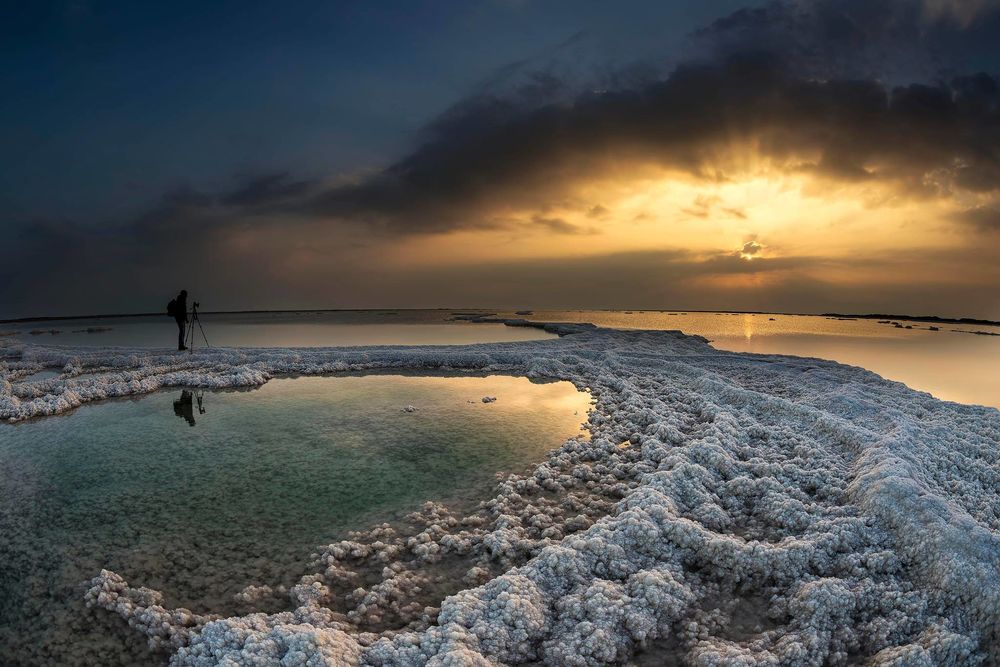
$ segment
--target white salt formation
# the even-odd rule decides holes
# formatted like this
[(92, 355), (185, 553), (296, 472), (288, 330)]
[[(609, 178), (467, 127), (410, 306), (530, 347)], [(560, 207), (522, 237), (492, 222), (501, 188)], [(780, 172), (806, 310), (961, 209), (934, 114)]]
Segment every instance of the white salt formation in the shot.
[[(193, 356), (109, 349), (84, 351), (12, 344), (0, 348), (0, 418), (15, 420), (57, 413), (96, 399), (149, 392), (167, 386), (228, 387), (257, 385), (280, 373), (311, 374), (375, 369), (462, 370), (567, 379), (590, 391), (597, 401), (588, 421), (592, 440), (571, 439), (528, 475), (502, 479), (493, 498), (469, 516), (453, 516), (442, 506), (428, 505), (404, 526), (383, 525), (321, 548), (299, 583), (284, 593), (263, 581), (240, 594), (260, 611), (222, 619), (165, 607), (160, 594), (105, 570), (93, 579), (86, 602), (117, 613), (178, 665), (571, 665), (662, 664), (719, 665), (1000, 665), (1000, 411), (943, 402), (857, 368), (811, 359), (718, 352), (701, 339), (674, 332), (616, 331), (567, 324), (548, 328), (564, 335), (559, 340), (473, 346), (267, 350), (201, 350)], [(58, 379), (19, 381), (42, 368), (64, 368)], [(291, 611), (267, 612), (280, 597), (291, 601)]]

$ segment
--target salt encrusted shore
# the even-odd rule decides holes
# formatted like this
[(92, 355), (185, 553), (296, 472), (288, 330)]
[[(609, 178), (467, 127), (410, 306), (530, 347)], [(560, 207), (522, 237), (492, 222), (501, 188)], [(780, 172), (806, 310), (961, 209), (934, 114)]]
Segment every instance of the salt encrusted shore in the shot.
[[(615, 331), (580, 325), (545, 325), (561, 338), (534, 342), (458, 346), (303, 349), (212, 349), (189, 355), (143, 350), (47, 347), (0, 340), (0, 419), (19, 420), (62, 412), (87, 402), (178, 386), (243, 387), (260, 385), (273, 375), (428, 369), (500, 373), (570, 380), (596, 400), (588, 421), (592, 440), (572, 439), (526, 476), (510, 476), (475, 514), (457, 517), (441, 506), (427, 505), (405, 527), (385, 525), (318, 549), (309, 573), (288, 592), (264, 583), (243, 590), (243, 600), (265, 610), (276, 597), (291, 598), (293, 611), (218, 618), (163, 607), (161, 595), (107, 571), (96, 573), (86, 601), (119, 614), (177, 665), (525, 665), (686, 664), (699, 665), (1000, 665), (1000, 411), (943, 402), (861, 369), (813, 359), (719, 352), (702, 339), (664, 331)], [(38, 369), (61, 369), (59, 377), (25, 382)], [(449, 583), (459, 592), (440, 601), (427, 594)]]

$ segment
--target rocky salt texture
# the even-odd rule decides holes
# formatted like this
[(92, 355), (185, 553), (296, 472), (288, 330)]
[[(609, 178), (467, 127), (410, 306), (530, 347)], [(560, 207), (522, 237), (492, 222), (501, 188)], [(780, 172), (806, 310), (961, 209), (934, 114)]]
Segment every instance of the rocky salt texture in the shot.
[[(211, 349), (188, 355), (114, 349), (66, 349), (0, 342), (0, 419), (17, 420), (62, 412), (92, 400), (144, 393), (171, 386), (230, 387), (259, 385), (275, 374), (312, 374), (396, 369), (488, 372), (565, 379), (593, 393), (589, 440), (571, 439), (528, 475), (506, 477), (478, 511), (458, 517), (439, 505), (427, 505), (403, 526), (382, 525), (319, 549), (305, 577), (288, 590), (260, 582), (237, 596), (260, 611), (226, 619), (165, 607), (161, 595), (106, 570), (95, 575), (86, 602), (119, 615), (178, 665), (603, 665), (630, 664), (751, 665), (1000, 665), (1000, 413), (996, 409), (945, 403), (860, 369), (812, 359), (727, 353), (676, 332), (603, 330), (581, 325), (550, 325), (559, 340), (470, 346), (241, 350)], [(40, 369), (60, 369), (59, 377), (24, 381)], [(290, 611), (270, 612), (279, 598)]]

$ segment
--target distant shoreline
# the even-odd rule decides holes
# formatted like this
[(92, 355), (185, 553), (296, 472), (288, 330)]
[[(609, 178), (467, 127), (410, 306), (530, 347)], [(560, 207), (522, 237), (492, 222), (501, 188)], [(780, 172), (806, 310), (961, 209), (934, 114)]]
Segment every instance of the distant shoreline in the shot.
[[(758, 311), (710, 310), (680, 309), (633, 309), (634, 312), (691, 313), (714, 313), (818, 317), (856, 319), (896, 320), (933, 323), (995, 326), (1000, 327), (1000, 321), (975, 318), (948, 318), (930, 315), (881, 314), (801, 313)], [(420, 311), (488, 312), (493, 313), (504, 309), (474, 308), (377, 308), (342, 309), (300, 308), (298, 309), (259, 309), (243, 310), (199, 311), (205, 315), (220, 315), (298, 313), (373, 312)], [(15, 324), (39, 322), (148, 317), (168, 317), (165, 312), (149, 312), (145, 313), (124, 313), (59, 316), (40, 316), (5, 319), (0, 319), (0, 324)], [(541, 308), (540, 310), (560, 310), (567, 312), (586, 310), (601, 312), (628, 312), (624, 309), (606, 309), (600, 308), (580, 309), (576, 308), (558, 309)]]
[(819, 316), (840, 318), (863, 319), (894, 320), (898, 320), (935, 323), (952, 324), (982, 325), (991, 326), (1000, 326), (1000, 321), (994, 321), (985, 319), (969, 318), (946, 318), (930, 315), (918, 316), (910, 315), (888, 314), (855, 314), (823, 313)]

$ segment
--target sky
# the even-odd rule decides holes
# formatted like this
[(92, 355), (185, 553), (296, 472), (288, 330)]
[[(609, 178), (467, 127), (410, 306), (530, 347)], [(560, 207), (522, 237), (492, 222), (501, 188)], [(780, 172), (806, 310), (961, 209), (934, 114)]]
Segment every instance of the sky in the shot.
[(482, 0), (419, 2), (196, 2), (146, 3), (63, 0), (0, 4), (0, 317), (158, 311), (182, 287), (209, 310), (272, 308), (587, 308), (908, 313), (1000, 318), (1000, 0), (787, 0), (779, 2)]

